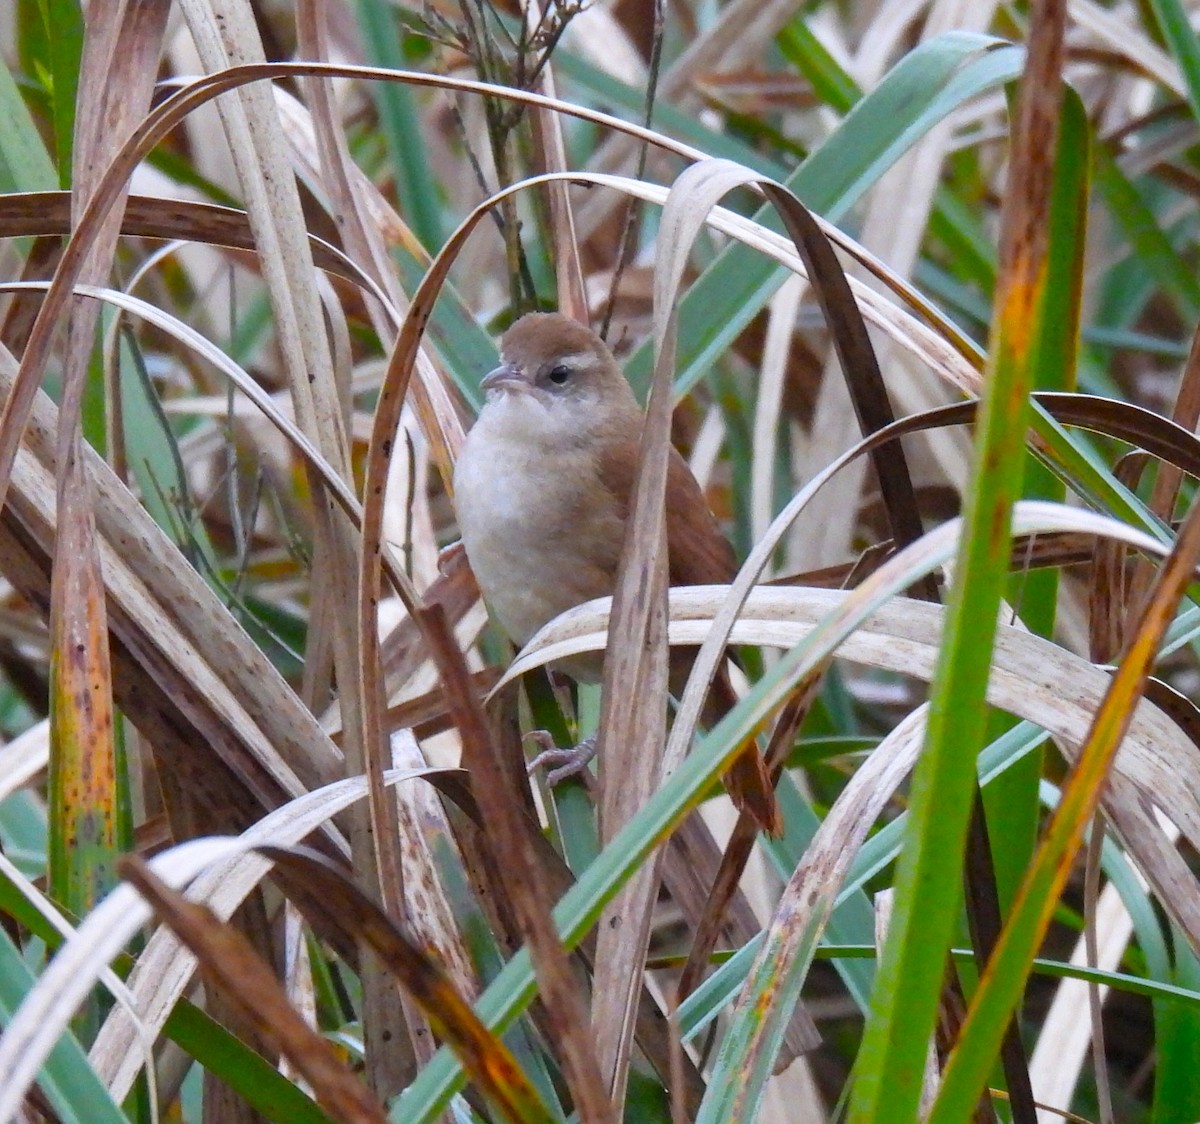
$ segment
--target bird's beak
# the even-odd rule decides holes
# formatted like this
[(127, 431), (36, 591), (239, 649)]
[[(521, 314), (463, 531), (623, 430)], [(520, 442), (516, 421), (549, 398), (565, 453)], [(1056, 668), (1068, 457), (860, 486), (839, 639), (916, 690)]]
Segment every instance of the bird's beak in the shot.
[(522, 376), (520, 369), (512, 364), (503, 364), (492, 371), (481, 381), (481, 388), (485, 391), (519, 389), (527, 385), (526, 381)]

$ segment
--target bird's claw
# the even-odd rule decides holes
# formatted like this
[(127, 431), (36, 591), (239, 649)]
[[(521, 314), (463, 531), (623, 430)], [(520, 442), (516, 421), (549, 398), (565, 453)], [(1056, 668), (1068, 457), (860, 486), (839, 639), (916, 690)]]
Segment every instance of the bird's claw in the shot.
[(531, 731), (525, 738), (535, 741), (542, 749), (527, 765), (527, 773), (532, 774), (537, 770), (550, 768), (546, 775), (546, 781), (552, 787), (571, 777), (583, 773), (596, 753), (596, 736), (588, 737), (575, 746), (568, 748), (557, 747), (549, 733), (545, 730)]

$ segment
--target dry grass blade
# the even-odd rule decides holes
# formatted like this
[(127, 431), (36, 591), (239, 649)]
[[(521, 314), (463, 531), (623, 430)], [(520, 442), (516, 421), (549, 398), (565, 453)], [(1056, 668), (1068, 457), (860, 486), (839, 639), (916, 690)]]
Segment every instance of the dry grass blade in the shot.
[[(443, 877), (444, 861), (439, 861), (454, 845), (453, 825), (437, 791), (428, 786), (412, 785), (396, 789), (398, 815), (401, 831), (401, 854), (404, 865), (406, 917), (419, 944), (436, 955), (452, 983), (461, 994), (472, 1000), (478, 997), (482, 986), (471, 953), (468, 934), (456, 915), (451, 892)], [(394, 768), (418, 768), (425, 765), (425, 756), (413, 729), (406, 728), (394, 731), (389, 738)]]
[[(85, 454), (95, 487), (95, 517), (99, 529), (118, 701), (169, 762), (166, 773), (186, 780), (196, 798), (204, 801), (214, 824), (243, 825), (302, 791), (301, 779), (312, 785), (330, 779), (340, 758), (336, 749), (260, 650), (254, 646), (197, 573), (181, 561), (180, 553), (100, 458), (88, 449)], [(50, 561), (55, 551), (57, 518), (54, 496), (56, 410), (48, 397), (36, 397), (28, 434), (29, 448), (17, 461), (2, 525), (8, 544), (2, 555), (6, 576), (38, 606), (48, 606)], [(11, 388), (15, 364), (0, 352), (0, 390)], [(189, 748), (199, 743), (211, 747), (216, 755), (199, 768)]]
[[(673, 376), (678, 292), (691, 246), (714, 203), (745, 179), (745, 170), (717, 162), (702, 162), (685, 171), (673, 186), (664, 209), (654, 290), (656, 363), (639, 454), (638, 473), (617, 575), (604, 676), (598, 749), (602, 798), (600, 821), (602, 840), (611, 840), (657, 787), (663, 767), (668, 669), (666, 643), (667, 538), (664, 508), (670, 441), (671, 381)], [(602, 1068), (617, 1100), (623, 1102), (632, 1040), (634, 1004), (649, 940), (651, 911), (657, 892), (662, 860), (659, 856), (643, 867), (605, 910), (600, 920), (593, 993), (593, 1020)]]
[[(281, 356), (300, 427), (345, 481), (353, 480), (347, 429), (350, 406), (333, 375), (332, 357), (308, 251), (307, 230), (296, 183), (289, 164), (275, 101), (268, 86), (253, 85), (218, 103), (255, 234), (281, 349)], [(328, 634), (309, 634), (317, 649), (331, 652), (345, 729), (342, 747), (348, 772), (368, 775), (370, 796), (365, 817), (360, 810), (350, 837), (357, 868), (367, 873), (385, 908), (397, 919), (404, 913), (395, 802), (385, 793), (382, 776), (390, 761), (387, 740), (371, 736), (364, 719), (363, 681), (358, 673), (362, 643), (355, 585), (359, 543), (356, 530), (320, 491), (316, 496), (312, 577), (327, 599)], [(411, 1079), (413, 1069), (399, 1048), (404, 1028), (417, 1054), (428, 1049), (428, 1034), (407, 1021), (384, 981), (369, 967), (364, 980), (364, 1025), (372, 1083), (387, 1096)], [(266, 60), (253, 11), (245, 0), (183, 0), (182, 7), (201, 57), (211, 72), (242, 63), (258, 64)]]
[[(420, 608), (414, 600), (409, 606), (434, 657), (450, 709), (462, 738), (464, 760), (477, 781), (477, 794), (489, 832), (496, 832), (494, 853), (508, 855), (516, 868), (504, 884), (531, 950), (544, 1001), (551, 1012), (557, 1044), (563, 1048), (564, 1068), (583, 1119), (607, 1120), (613, 1111), (597, 1069), (585, 1012), (549, 914), (550, 901), (542, 890), (537, 856), (528, 838), (518, 795), (511, 791), (508, 768), (495, 757), (494, 741), (475, 694), (461, 650), (447, 628), (439, 607)], [(420, 341), (434, 301), (454, 260), (481, 219), (506, 196), (537, 181), (527, 181), (486, 201), (460, 225), (434, 260), (413, 297), (390, 359), (374, 415), (366, 475), (359, 610), (363, 620), (362, 679), (367, 688), (365, 713), (368, 723), (382, 722), (378, 647), (373, 631), (381, 587), (380, 565), (384, 487), (401, 409), (410, 381)], [(381, 727), (370, 729), (373, 738)]]
[[(101, 170), (108, 147), (124, 144), (136, 118), (148, 106), (155, 70), (147, 63), (157, 61), (167, 8), (159, 3), (112, 9), (93, 22), (85, 42), (84, 65), (91, 67), (96, 88), (104, 92), (99, 99), (86, 103), (77, 123), (81, 165), (72, 194), (72, 225), (78, 236), (73, 239), (73, 280), (100, 281), (108, 268), (119, 227), (121, 206), (128, 191), (127, 177), (106, 179)], [(21, 373), (0, 414), (0, 507), (6, 498), (12, 468), (57, 319), (42, 312), (34, 326)], [(72, 400), (80, 397), (95, 310), (71, 313), (65, 388), (68, 420), (77, 413), (78, 407), (71, 408)], [(99, 79), (116, 55), (124, 72), (113, 84)], [(85, 232), (84, 217), (99, 198), (104, 210)], [(117, 55), (116, 45), (122, 33), (131, 34), (130, 48)], [(69, 286), (62, 287), (63, 303), (68, 298)]]
[[(831, 913), (844, 877), (875, 819), (912, 768), (920, 749), (926, 714), (925, 706), (909, 715), (881, 742), (863, 767), (856, 772), (821, 825), (783, 893), (735, 1009), (734, 1018), (746, 1023), (751, 1003), (763, 1013), (742, 1058), (740, 1074), (770, 1067), (782, 1033), (782, 1018), (786, 1013), (776, 995), (795, 990), (795, 974), (806, 972), (821, 933)], [(721, 1099), (730, 1119), (754, 1119), (753, 1103), (747, 1100), (746, 1088), (761, 1090), (761, 1083), (740, 1082), (741, 1088), (727, 1092)], [(750, 986), (757, 979), (766, 980), (765, 991)]]
[[(1172, 417), (1174, 423), (1191, 432), (1195, 431), (1200, 420), (1200, 324), (1193, 333), (1192, 341), (1180, 380)], [(1156, 476), (1148, 508), (1168, 525), (1172, 522), (1182, 479), (1181, 470), (1171, 465), (1163, 465)], [(1130, 578), (1129, 603), (1136, 605), (1141, 603), (1148, 591), (1153, 573), (1148, 565), (1140, 563)]]
[[(263, 818), (232, 843), (215, 859), (187, 866), (177, 878), (178, 853), (190, 854), (191, 845), (183, 845), (154, 860), (164, 877), (170, 868), (172, 885), (184, 885), (193, 879), (191, 894), (223, 917), (231, 917), (267, 874), (271, 865), (254, 850), (261, 845), (290, 846), (311, 838), (313, 832), (365, 796), (365, 780), (359, 776), (310, 792)], [(167, 929), (160, 929), (149, 941), (128, 981), (144, 1023), (158, 1034), (174, 1007), (193, 979), (195, 963)], [(124, 1009), (117, 1009), (109, 1016), (90, 1054), (98, 1074), (118, 1099), (126, 1097), (141, 1065), (137, 1028)], [(452, 800), (471, 812), (473, 807), (461, 771), (405, 770), (388, 773), (389, 785), (422, 778), (438, 784)], [(330, 935), (341, 943), (341, 951), (353, 961), (357, 949), (340, 941), (341, 929), (334, 929)], [(99, 919), (111, 929), (123, 916), (117, 901), (110, 917)], [(343, 862), (350, 852), (343, 846), (337, 857)], [(69, 978), (73, 987), (80, 970), (76, 966)], [(94, 933), (84, 935), (93, 945), (98, 943)], [(110, 908), (108, 899), (100, 909)]]
[(1089, 0), (1071, 0), (1070, 13), (1073, 23), (1081, 30), (1086, 31), (1121, 55), (1128, 58), (1137, 70), (1151, 76), (1158, 82), (1178, 96), (1184, 96), (1185, 88), (1178, 66), (1159, 45), (1158, 36), (1143, 35), (1129, 20), (1126, 13), (1103, 8)]
[[(1128, 551), (1122, 542), (1108, 541), (1098, 544), (1092, 563), (1088, 590), (1089, 604), (1089, 653), (1094, 662), (1106, 664), (1116, 660), (1125, 643), (1128, 607), (1133, 601), (1126, 568)], [(1150, 461), (1146, 454), (1140, 451), (1125, 455), (1117, 464), (1114, 475), (1119, 482), (1132, 489), (1136, 487)], [(1161, 467), (1163, 472), (1173, 469), (1169, 462)], [(1149, 562), (1142, 562), (1143, 566), (1149, 571)]]
[(754, 417), (751, 495), (751, 535), (756, 541), (765, 531), (773, 515), (775, 456), (782, 413), (782, 404), (791, 346), (798, 315), (808, 287), (800, 277), (794, 276), (785, 282), (770, 302), (768, 325), (764, 344), (762, 365), (759, 373)]
[[(1087, 1055), (1091, 1029), (1083, 1012), (1090, 1007), (1091, 985), (1079, 980), (1065, 980), (1059, 985), (1031, 1059), (1031, 1079), (1038, 1102), (1051, 1105), (1069, 1104)], [(1116, 887), (1110, 882), (1100, 894), (1095, 913), (1095, 927), (1102, 940), (1097, 957), (1090, 956), (1086, 938), (1079, 938), (1069, 962), (1079, 965), (1089, 963), (1103, 971), (1116, 971), (1126, 952), (1133, 929), (1132, 921)], [(1110, 990), (1102, 986), (1097, 999), (1102, 1005)]]
[[(108, 648), (106, 606), (97, 545), (92, 486), (85, 457), (80, 417), (99, 308), (91, 301), (75, 303), (70, 310), (57, 443), (58, 548), (53, 557), (51, 588), (51, 798), (57, 812), (51, 851), (51, 880), (59, 899), (80, 915), (85, 914), (112, 881), (111, 861), (117, 845), (117, 801), (111, 666)], [(86, 99), (76, 123), (75, 153), (77, 162), (71, 216), (78, 221), (97, 183), (110, 147), (117, 146), (149, 104), (168, 12), (166, 4), (123, 4), (97, 12), (87, 27), (80, 82), (103, 92), (96, 98)], [(119, 231), (120, 202), (90, 243), (81, 274), (85, 282), (100, 282), (108, 275)]]
[[(371, 273), (377, 283), (394, 285), (393, 270), (384, 268), (386, 253), (377, 225), (364, 221), (361, 174), (351, 160), (345, 135), (335, 111), (335, 105), (329, 83), (316, 80), (306, 83), (323, 184), (330, 195), (343, 240), (355, 261), (369, 263)], [(324, 5), (306, 1), (298, 6), (297, 24), (300, 50), (314, 59), (328, 57), (327, 13)], [(372, 307), (377, 329), (385, 340), (394, 330), (394, 326), (380, 324), (380, 311)], [(399, 294), (392, 292), (393, 304)]]
[(318, 1103), (336, 1120), (352, 1124), (367, 1121), (385, 1124), (388, 1115), (322, 1034), (317, 1033), (292, 1006), (282, 985), (243, 935), (204, 906), (192, 902), (157, 878), (143, 860), (127, 855), (119, 864), (120, 873), (149, 901), (160, 918), (172, 928), (197, 957), (208, 983), (217, 987), (247, 1023), (284, 1055), (312, 1087)]
[(0, 802), (20, 789), (30, 784), (47, 768), (49, 760), (49, 725), (47, 718), (32, 726), (0, 749)]
[[(992, 702), (1043, 726), (1067, 742), (1078, 742), (1086, 731), (1089, 709), (1102, 698), (1107, 681), (1106, 672), (1038, 637), (1006, 625), (1001, 629)], [(876, 611), (840, 652), (845, 658), (927, 677), (932, 669), (943, 609), (902, 599)], [(837, 590), (760, 588), (750, 595), (729, 638), (733, 643), (791, 647), (827, 614), (848, 603), (853, 594)], [(1200, 753), (1188, 735), (1159, 708), (1143, 702), (1136, 712), (1139, 734), (1126, 744), (1118, 769), (1150, 793), (1164, 786), (1174, 760), (1177, 773), (1191, 775), (1200, 765)], [(513, 675), (550, 661), (601, 648), (608, 618), (607, 601), (597, 601), (562, 616), (535, 637), (513, 665)], [(695, 587), (671, 591), (671, 643), (695, 644), (706, 635), (726, 601), (726, 587)], [(1200, 809), (1191, 795), (1161, 791), (1162, 807), (1172, 820), (1200, 838)], [(1039, 515), (1038, 528), (1081, 526), (1078, 514), (1063, 509), (1051, 522)], [(1109, 534), (1123, 534), (1121, 525), (1105, 519), (1093, 528)], [(1069, 678), (1076, 686), (1068, 699), (1056, 684)], [(1132, 541), (1144, 549), (1154, 550), (1148, 538), (1136, 535)], [(1158, 739), (1170, 741), (1171, 749), (1154, 746)]]
[[(1066, 425), (1075, 426), (1134, 445), (1152, 456), (1193, 476), (1200, 475), (1200, 437), (1150, 410), (1120, 400), (1078, 393), (1034, 392), (1033, 399), (1058, 421)], [(935, 425), (973, 424), (978, 411), (978, 402), (971, 401), (953, 404), (900, 420), (884, 434), (890, 438)]]
[[(1106, 821), (1102, 813), (1098, 812), (1091, 821), (1091, 836), (1087, 848), (1085, 872), (1085, 924), (1084, 941), (1087, 963), (1094, 968), (1099, 962), (1098, 907), (1101, 857), (1107, 829)], [(1102, 1002), (1099, 985), (1091, 981), (1088, 990), (1088, 1007), (1092, 1031), (1094, 1072), (1100, 1109), (1100, 1124), (1114, 1124), (1111, 1084), (1106, 1058), (1105, 1039), (1102, 1016)]]
[[(120, 235), (158, 239), (192, 241), (250, 251), (256, 250), (256, 243), (245, 212), (237, 208), (208, 203), (131, 194), (127, 198), (120, 225)], [(49, 235), (68, 235), (71, 231), (71, 197), (69, 192), (31, 192), (2, 195), (3, 206), (0, 210), (0, 238)], [(308, 235), (314, 266), (369, 289), (372, 284), (355, 262), (336, 247), (314, 235)]]
[(477, 695), (473, 692), (461, 651), (445, 624), (444, 615), (437, 606), (419, 611), (427, 641), (442, 680), (446, 701), (461, 736), (464, 762), (472, 777), (473, 787), (493, 854), (507, 856), (500, 873), (537, 972), (539, 988), (551, 1024), (552, 1040), (562, 1060), (564, 1071), (582, 1121), (612, 1121), (614, 1108), (602, 1082), (584, 1003), (551, 915), (552, 900), (548, 892), (537, 849), (522, 811), (523, 800), (512, 788), (511, 774), (497, 758), (502, 743), (492, 735)]
[[(829, 326), (864, 437), (885, 428), (895, 420), (882, 375), (859, 308), (830, 244), (813, 217), (790, 192), (776, 185), (764, 185), (764, 192), (778, 210), (806, 266)], [(919, 538), (922, 528), (905, 455), (899, 443), (878, 448), (872, 455), (895, 541), (902, 546)], [(923, 596), (936, 601), (936, 587), (929, 581), (923, 587)]]
[(551, 1115), (506, 1046), (483, 1026), (469, 1005), (436, 962), (411, 941), (352, 882), (345, 871), (318, 854), (302, 848), (261, 847), (261, 852), (275, 863), (274, 877), (281, 882), (289, 897), (310, 917), (321, 917), (324, 928), (341, 928), (349, 937), (369, 944), (392, 974), (420, 1006), (436, 1034), (457, 1053), (471, 1078), (508, 1119), (515, 1121), (550, 1121)]

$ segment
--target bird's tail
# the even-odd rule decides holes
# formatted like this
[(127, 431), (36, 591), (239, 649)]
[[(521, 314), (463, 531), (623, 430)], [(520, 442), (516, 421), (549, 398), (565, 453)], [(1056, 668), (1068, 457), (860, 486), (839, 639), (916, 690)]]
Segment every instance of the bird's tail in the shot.
[[(774, 837), (782, 835), (783, 818), (767, 766), (755, 739), (752, 735), (746, 741), (741, 752), (722, 779), (737, 810), (750, 815), (762, 830)], [(726, 668), (722, 667), (715, 676), (701, 714), (701, 722), (706, 728), (712, 729), (738, 701)], [(688, 663), (674, 665), (672, 687), (678, 694), (683, 690), (690, 667)]]
[(783, 829), (783, 820), (777, 797), (763, 755), (752, 740), (724, 776), (725, 787), (738, 811), (750, 815), (763, 831), (774, 837), (781, 836)]

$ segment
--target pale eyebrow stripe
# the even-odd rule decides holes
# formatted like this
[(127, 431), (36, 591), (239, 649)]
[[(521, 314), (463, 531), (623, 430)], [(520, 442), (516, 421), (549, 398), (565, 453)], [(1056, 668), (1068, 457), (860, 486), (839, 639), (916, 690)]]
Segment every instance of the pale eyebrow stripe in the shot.
[(556, 363), (576, 367), (583, 365), (585, 362), (590, 360), (594, 357), (591, 352), (576, 352), (557, 357)]

